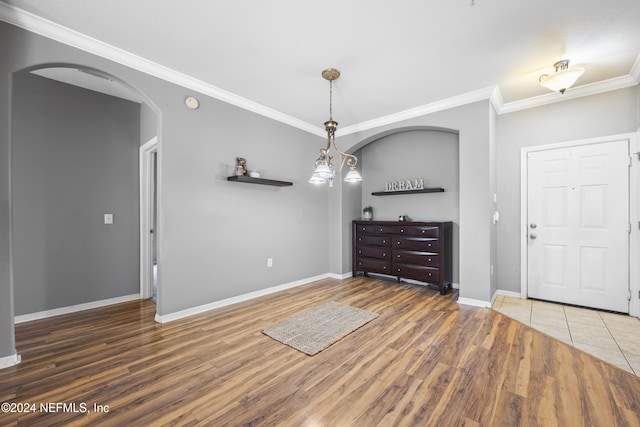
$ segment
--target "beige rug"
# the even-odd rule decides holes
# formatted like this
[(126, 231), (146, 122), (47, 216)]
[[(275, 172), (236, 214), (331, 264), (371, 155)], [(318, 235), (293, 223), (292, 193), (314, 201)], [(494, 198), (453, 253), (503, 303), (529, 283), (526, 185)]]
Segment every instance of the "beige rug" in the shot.
[(309, 355), (313, 355), (318, 353), (375, 318), (379, 314), (335, 302), (331, 302), (306, 310), (276, 325), (264, 329), (263, 333), (280, 342)]

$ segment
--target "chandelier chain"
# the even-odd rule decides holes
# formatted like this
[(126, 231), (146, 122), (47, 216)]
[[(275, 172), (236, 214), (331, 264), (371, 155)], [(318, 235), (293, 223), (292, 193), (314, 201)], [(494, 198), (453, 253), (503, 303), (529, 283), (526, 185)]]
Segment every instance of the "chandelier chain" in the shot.
[(333, 80), (330, 80), (330, 99), (329, 116), (330, 116), (329, 119), (330, 121), (334, 120), (332, 118), (332, 88)]

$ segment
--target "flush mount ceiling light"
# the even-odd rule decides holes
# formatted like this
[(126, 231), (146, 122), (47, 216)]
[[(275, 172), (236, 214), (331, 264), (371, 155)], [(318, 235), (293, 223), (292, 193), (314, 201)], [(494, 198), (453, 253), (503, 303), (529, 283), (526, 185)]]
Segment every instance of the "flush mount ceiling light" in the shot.
[(332, 84), (340, 75), (340, 71), (336, 69), (330, 68), (322, 71), (322, 77), (330, 82), (329, 120), (324, 123), (327, 134), (327, 143), (326, 148), (320, 150), (320, 155), (315, 164), (316, 168), (309, 182), (315, 184), (322, 184), (327, 183), (331, 188), (333, 185), (333, 180), (336, 173), (333, 162), (333, 156), (329, 155), (329, 151), (332, 145), (335, 149), (342, 157), (341, 164), (338, 173), (342, 170), (346, 161), (350, 169), (345, 177), (344, 182), (358, 182), (363, 179), (356, 169), (358, 160), (355, 155), (344, 152), (338, 148), (335, 139), (335, 134), (338, 124), (332, 117)]
[(554, 64), (556, 72), (550, 75), (544, 74), (540, 76), (539, 81), (541, 85), (553, 91), (556, 91), (562, 94), (575, 83), (575, 82), (584, 72), (584, 68), (577, 67), (569, 68), (569, 60), (562, 60)]

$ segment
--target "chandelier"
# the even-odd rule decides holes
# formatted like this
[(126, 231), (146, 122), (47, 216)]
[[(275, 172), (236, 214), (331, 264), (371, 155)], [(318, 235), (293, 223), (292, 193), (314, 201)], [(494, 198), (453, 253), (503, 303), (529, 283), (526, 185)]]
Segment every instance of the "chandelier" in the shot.
[(324, 123), (327, 134), (327, 143), (326, 147), (320, 150), (320, 155), (315, 164), (315, 170), (309, 182), (315, 184), (327, 184), (332, 188), (334, 178), (336, 174), (334, 167), (333, 158), (329, 153), (331, 146), (343, 157), (338, 172), (341, 172), (346, 162), (350, 169), (344, 179), (345, 182), (358, 182), (363, 179), (356, 169), (358, 159), (355, 155), (347, 153), (339, 149), (335, 140), (335, 134), (338, 124), (332, 117), (332, 84), (340, 75), (340, 71), (336, 69), (330, 68), (322, 71), (322, 77), (329, 81), (330, 88), (329, 107), (329, 120)]

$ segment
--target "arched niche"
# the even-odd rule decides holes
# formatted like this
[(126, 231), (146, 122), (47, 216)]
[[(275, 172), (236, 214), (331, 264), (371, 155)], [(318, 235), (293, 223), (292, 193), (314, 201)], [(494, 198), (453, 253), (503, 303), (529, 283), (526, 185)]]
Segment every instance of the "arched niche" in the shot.
[[(452, 221), (454, 225), (453, 236), (453, 255), (454, 283), (458, 283), (459, 255), (459, 202), (460, 197), (459, 178), (459, 136), (457, 130), (440, 127), (416, 125), (386, 130), (363, 139), (355, 144), (349, 151), (357, 153), (363, 178), (357, 197), (349, 184), (344, 184), (343, 213), (344, 237), (350, 230), (350, 220), (360, 217), (362, 206), (373, 206), (375, 219), (396, 221), (399, 215), (406, 215), (415, 220)], [(445, 193), (435, 193), (386, 196), (372, 196), (372, 192), (384, 191), (386, 182), (405, 179), (424, 179), (425, 187), (445, 187)], [(350, 255), (350, 240), (343, 247), (343, 253)]]

